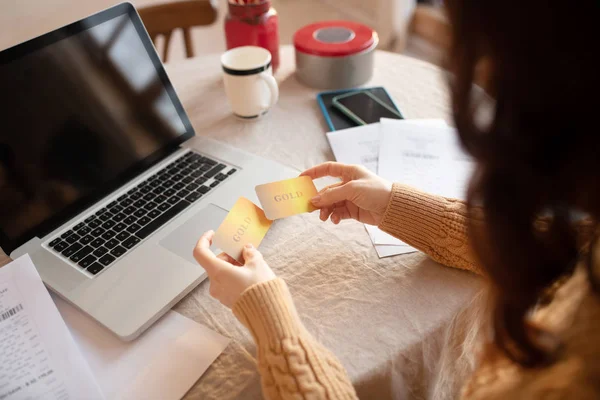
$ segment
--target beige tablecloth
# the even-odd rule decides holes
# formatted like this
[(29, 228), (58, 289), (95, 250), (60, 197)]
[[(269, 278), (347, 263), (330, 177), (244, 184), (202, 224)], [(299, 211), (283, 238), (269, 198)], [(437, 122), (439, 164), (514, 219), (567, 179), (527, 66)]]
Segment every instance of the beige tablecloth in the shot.
[[(473, 352), (464, 343), (465, 337), (474, 332), (469, 308), (481, 286), (481, 279), (472, 274), (437, 265), (421, 253), (378, 259), (363, 225), (348, 220), (337, 226), (319, 221), (317, 213), (284, 219), (273, 224), (260, 249), (276, 274), (287, 281), (301, 317), (309, 331), (342, 361), (362, 399), (455, 398), (461, 382), (472, 367)], [(334, 157), (325, 138), (326, 126), (315, 100), (316, 91), (300, 85), (293, 74), (294, 62), (292, 49), (286, 46), (282, 51), (282, 67), (278, 74), (281, 92), (279, 104), (262, 120), (254, 122), (241, 121), (232, 116), (224, 95), (218, 55), (206, 56), (170, 65), (168, 71), (198, 134), (211, 137), (301, 170)], [(185, 397), (192, 399), (261, 399), (260, 381), (256, 366), (255, 349), (251, 336), (226, 308), (209, 296), (206, 280), (175, 307), (177, 311), (231, 338), (232, 342)], [(389, 53), (377, 52), (375, 76), (369, 84), (385, 86), (407, 118), (447, 118), (448, 106), (444, 78), (436, 67), (413, 59)]]

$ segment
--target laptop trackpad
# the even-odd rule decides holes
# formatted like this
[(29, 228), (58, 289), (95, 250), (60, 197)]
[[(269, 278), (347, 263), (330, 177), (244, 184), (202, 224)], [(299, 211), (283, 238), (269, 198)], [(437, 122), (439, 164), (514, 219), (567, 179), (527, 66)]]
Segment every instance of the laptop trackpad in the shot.
[[(194, 264), (198, 264), (193, 256), (193, 250), (198, 240), (203, 233), (209, 230), (216, 231), (229, 212), (213, 204), (209, 204), (198, 212), (186, 222), (160, 241), (160, 245), (177, 255), (185, 259)], [(216, 254), (220, 254), (220, 250), (213, 246), (210, 249)]]

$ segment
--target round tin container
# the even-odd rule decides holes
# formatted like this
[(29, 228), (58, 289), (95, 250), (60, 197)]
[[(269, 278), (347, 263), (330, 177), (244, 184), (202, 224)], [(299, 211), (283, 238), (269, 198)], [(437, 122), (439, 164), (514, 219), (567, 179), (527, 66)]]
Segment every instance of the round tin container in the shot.
[(300, 81), (311, 87), (321, 89), (340, 89), (349, 88), (361, 85), (369, 81), (372, 76), (374, 67), (374, 51), (379, 41), (377, 33), (369, 27), (358, 23), (346, 21), (326, 21), (305, 26), (294, 34), (294, 43), (296, 59), (296, 73)]

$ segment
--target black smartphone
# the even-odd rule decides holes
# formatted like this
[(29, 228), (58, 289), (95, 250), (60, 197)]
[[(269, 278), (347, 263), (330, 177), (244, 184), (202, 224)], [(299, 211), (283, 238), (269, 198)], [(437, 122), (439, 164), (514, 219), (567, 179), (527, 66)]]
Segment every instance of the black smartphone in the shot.
[[(383, 102), (401, 115), (401, 113), (391, 97), (383, 87), (373, 87), (369, 88), (350, 89), (322, 92), (317, 95), (317, 100), (330, 131), (333, 131), (345, 129), (357, 126), (357, 122), (356, 122), (338, 109), (333, 104), (333, 99), (342, 95), (352, 93), (367, 92), (373, 94), (375, 97)], [(393, 118), (398, 118), (397, 116)]]
[(337, 96), (333, 99), (333, 106), (352, 120), (359, 125), (364, 125), (379, 122), (381, 118), (402, 119), (402, 115), (397, 111), (388, 105), (371, 93), (367, 91), (360, 91), (358, 92), (345, 94)]

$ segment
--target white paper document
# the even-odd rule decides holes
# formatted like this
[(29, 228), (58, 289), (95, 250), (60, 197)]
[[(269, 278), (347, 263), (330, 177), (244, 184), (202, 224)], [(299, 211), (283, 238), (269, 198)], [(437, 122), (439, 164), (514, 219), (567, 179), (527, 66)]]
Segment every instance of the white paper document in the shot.
[(426, 192), (452, 198), (465, 199), (467, 186), (474, 167), (473, 161), (461, 148), (454, 128), (447, 126), (421, 126), (414, 124), (405, 124), (402, 129), (397, 129), (397, 125), (390, 127), (384, 124), (380, 146), (379, 163), (379, 175), (388, 180), (404, 183)]
[[(377, 174), (378, 168), (379, 152), (381, 133), (381, 125), (378, 123), (336, 131), (326, 134), (337, 161), (349, 164), (355, 164), (362, 165), (371, 171)], [(392, 237), (381, 231), (375, 226), (364, 225), (380, 258), (401, 254), (417, 251), (415, 249)], [(380, 249), (375, 240), (379, 233), (386, 235), (395, 241), (391, 246), (386, 245)]]
[(0, 269), (0, 400), (24, 399), (73, 400), (85, 399), (91, 400), (104, 398), (92, 374), (91, 370), (78, 349), (31, 260), (27, 254)]
[(229, 339), (173, 311), (168, 312), (142, 335), (132, 342), (124, 342), (71, 305), (54, 296), (57, 306), (107, 399), (177, 400), (182, 398), (227, 346)]

